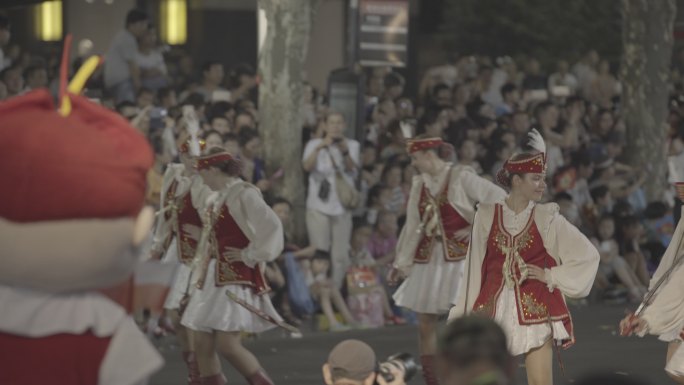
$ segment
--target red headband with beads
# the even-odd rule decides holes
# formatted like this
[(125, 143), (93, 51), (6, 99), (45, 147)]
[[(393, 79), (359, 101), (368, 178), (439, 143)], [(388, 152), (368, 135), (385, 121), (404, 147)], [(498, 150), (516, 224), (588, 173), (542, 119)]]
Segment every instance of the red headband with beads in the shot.
[(518, 160), (513, 160), (509, 159), (504, 163), (503, 168), (511, 174), (524, 174), (528, 173), (537, 174), (545, 172), (546, 170), (545, 153), (540, 153)]
[(199, 170), (204, 170), (227, 161), (234, 161), (235, 159), (233, 156), (226, 152), (218, 152), (220, 153), (213, 154), (198, 158), (196, 164), (196, 168)]
[(443, 145), (444, 141), (440, 138), (434, 137), (436, 138), (415, 139), (411, 139), (407, 140), (407, 150), (410, 155), (418, 151), (421, 151), (429, 149), (438, 148)]

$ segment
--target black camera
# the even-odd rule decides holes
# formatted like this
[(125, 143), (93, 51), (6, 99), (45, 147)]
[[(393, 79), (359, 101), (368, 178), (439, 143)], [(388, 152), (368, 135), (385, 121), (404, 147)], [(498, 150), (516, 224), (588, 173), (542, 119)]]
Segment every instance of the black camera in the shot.
[[(389, 383), (395, 380), (395, 379), (389, 367), (394, 367), (400, 370), (403, 374), (403, 378), (405, 383), (409, 382), (414, 377), (418, 370), (418, 366), (413, 356), (409, 353), (397, 353), (387, 358), (385, 362), (380, 363), (377, 370), (378, 376), (382, 376), (384, 380)], [(374, 384), (378, 384), (377, 380)]]

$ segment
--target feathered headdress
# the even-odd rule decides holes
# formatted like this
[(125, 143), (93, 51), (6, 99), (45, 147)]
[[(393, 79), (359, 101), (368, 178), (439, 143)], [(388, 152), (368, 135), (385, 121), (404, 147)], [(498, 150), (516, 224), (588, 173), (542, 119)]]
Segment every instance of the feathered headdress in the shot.
[(506, 187), (510, 174), (525, 174), (527, 173), (538, 174), (546, 172), (546, 146), (543, 137), (536, 129), (532, 129), (528, 134), (528, 140), (527, 145), (534, 151), (514, 155), (505, 162), (502, 169), (497, 174), (497, 181)]

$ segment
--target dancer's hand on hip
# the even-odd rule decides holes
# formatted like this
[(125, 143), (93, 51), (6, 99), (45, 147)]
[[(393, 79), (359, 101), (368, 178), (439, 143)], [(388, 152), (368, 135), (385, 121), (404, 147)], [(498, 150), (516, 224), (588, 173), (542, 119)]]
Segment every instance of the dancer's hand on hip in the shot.
[(544, 269), (534, 265), (529, 265), (527, 266), (528, 270), (528, 278), (537, 280), (546, 283), (545, 271)]

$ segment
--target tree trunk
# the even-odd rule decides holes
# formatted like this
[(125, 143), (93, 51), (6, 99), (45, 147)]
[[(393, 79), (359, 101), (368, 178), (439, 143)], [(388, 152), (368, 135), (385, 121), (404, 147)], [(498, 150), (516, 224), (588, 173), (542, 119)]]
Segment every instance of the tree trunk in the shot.
[(627, 131), (627, 146), (626, 153), (630, 164), (638, 168), (648, 170), (648, 175), (644, 187), (648, 201), (661, 200), (667, 187), (666, 135), (667, 131), (669, 70), (673, 44), (673, 24), (676, 12), (675, 0), (622, 0), (623, 20), (623, 56), (621, 69), (622, 95), (622, 108)]
[(294, 231), (293, 237), (298, 241), (302, 240), (306, 233), (304, 217), (306, 193), (301, 162), (302, 150), (302, 120), (300, 109), (302, 102), (303, 68), (307, 53), (315, 9), (319, 0), (259, 0), (259, 7), (265, 12), (268, 24), (265, 40), (259, 56), (259, 71), (261, 78), (259, 90), (259, 114), (261, 134), (264, 142), (266, 168), (269, 176), (282, 167), (284, 171), (283, 179), (274, 186), (274, 192), (290, 201), (293, 205)]

